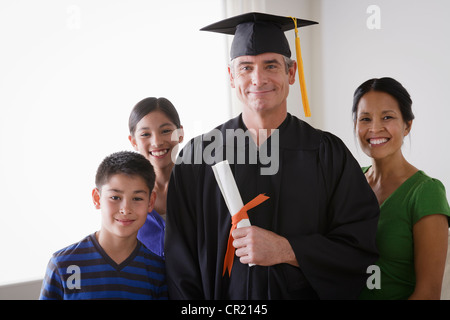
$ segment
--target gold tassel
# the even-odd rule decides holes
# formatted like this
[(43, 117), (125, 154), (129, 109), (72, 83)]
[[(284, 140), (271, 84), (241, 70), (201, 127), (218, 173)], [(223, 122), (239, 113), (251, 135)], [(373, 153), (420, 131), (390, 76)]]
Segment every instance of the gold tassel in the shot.
[(306, 88), (305, 78), (304, 77), (303, 62), (301, 54), (300, 40), (298, 35), (297, 20), (297, 19), (293, 17), (289, 17), (293, 19), (295, 26), (295, 31), (296, 39), (295, 37), (296, 53), (297, 61), (299, 77), (300, 86), (303, 106), (305, 115), (307, 117), (311, 117), (311, 113), (309, 105), (307, 93)]

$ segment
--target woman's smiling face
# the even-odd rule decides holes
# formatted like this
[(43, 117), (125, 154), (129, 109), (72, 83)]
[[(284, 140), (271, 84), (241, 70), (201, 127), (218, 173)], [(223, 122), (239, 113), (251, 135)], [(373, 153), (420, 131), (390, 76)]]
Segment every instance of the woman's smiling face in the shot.
[(387, 93), (374, 91), (371, 91), (362, 96), (359, 102), (355, 127), (361, 148), (368, 156), (378, 160), (400, 152), (403, 142), (404, 137), (408, 134), (411, 128), (412, 121), (406, 123), (403, 118), (397, 100)]
[(148, 159), (156, 169), (162, 169), (170, 165), (171, 167), (173, 165), (172, 158), (172, 152), (178, 153), (178, 144), (182, 141), (182, 137), (179, 133), (175, 124), (169, 119), (165, 113), (159, 110), (155, 110), (146, 115), (137, 123), (134, 135), (129, 137), (130, 140), (134, 148)]

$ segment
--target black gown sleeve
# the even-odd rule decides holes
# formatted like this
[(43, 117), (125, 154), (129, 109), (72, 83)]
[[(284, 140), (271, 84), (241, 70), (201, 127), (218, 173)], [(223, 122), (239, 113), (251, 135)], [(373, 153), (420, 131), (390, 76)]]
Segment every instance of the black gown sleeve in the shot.
[(379, 207), (376, 197), (367, 182), (359, 165), (342, 141), (338, 138), (325, 132), (320, 145), (318, 162), (321, 178), (321, 190), (325, 193), (327, 217), (324, 228), (321, 232), (298, 236), (288, 239), (294, 251), (301, 270), (321, 299), (356, 299), (368, 279), (367, 267), (375, 263), (378, 258), (375, 239), (379, 213)]
[(194, 166), (181, 163), (174, 166), (168, 188), (165, 243), (166, 270), (169, 299), (181, 300), (182, 299), (204, 299), (201, 276), (198, 258), (198, 247), (196, 243), (196, 227), (195, 204), (196, 195), (195, 182), (198, 177), (195, 172), (199, 165)]

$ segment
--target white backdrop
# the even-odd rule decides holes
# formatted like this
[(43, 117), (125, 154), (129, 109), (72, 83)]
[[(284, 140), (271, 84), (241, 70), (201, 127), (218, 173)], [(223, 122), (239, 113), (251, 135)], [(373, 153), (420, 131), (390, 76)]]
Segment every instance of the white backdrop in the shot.
[(405, 140), (404, 154), (411, 163), (431, 176), (440, 179), (446, 187), (447, 196), (450, 200), (450, 152), (448, 141), (450, 137), (448, 121), (450, 117), (450, 106), (448, 95), (450, 84), (450, 21), (447, 16), (450, 11), (450, 2), (445, 0), (337, 0), (323, 0), (315, 3), (313, 15), (320, 20), (320, 28), (314, 29), (314, 48), (315, 52), (313, 77), (314, 103), (318, 111), (318, 126), (335, 133), (343, 139), (363, 166), (371, 162), (358, 147), (354, 138), (351, 111), (353, 92), (361, 83), (371, 78), (387, 76), (393, 77), (403, 84), (412, 96), (415, 118), (410, 138)]
[[(83, 0), (1, 0), (0, 7), (0, 200), (2, 207), (0, 229), (0, 284), (43, 277), (48, 259), (53, 252), (97, 230), (100, 222), (99, 213), (92, 207), (90, 195), (97, 166), (104, 156), (119, 150), (130, 150), (127, 123), (129, 113), (136, 102), (147, 96), (168, 97), (178, 109), (188, 139), (217, 125), (239, 112), (236, 101), (231, 99), (226, 70), (228, 54), (226, 47), (229, 37), (197, 31), (202, 27), (227, 16), (250, 11), (258, 11), (315, 20), (319, 25), (301, 29), (300, 35), (312, 115), (307, 121), (319, 128), (340, 136), (363, 166), (369, 164), (369, 159), (357, 148), (352, 129), (351, 112), (352, 95), (358, 85), (372, 77), (391, 76), (402, 82), (412, 95), (416, 117), (411, 140), (406, 141), (405, 154), (411, 163), (442, 181), (450, 193), (450, 152), (447, 147), (449, 110), (447, 92), (450, 85), (450, 23), (448, 17), (450, 2), (446, 0), (239, 0), (97, 0), (93, 1)], [(290, 90), (289, 111), (303, 119), (299, 90), (297, 82)], [(293, 48), (293, 32), (289, 31), (288, 36)]]
[[(202, 0), (189, 1), (179, 0), (98, 0), (92, 1), (70, 0), (1, 0), (0, 5), (0, 192), (1, 213), (0, 232), (0, 284), (43, 277), (48, 260), (53, 252), (76, 241), (97, 230), (100, 224), (99, 213), (92, 205), (91, 196), (96, 168), (103, 158), (113, 152), (132, 149), (128, 139), (128, 116), (133, 106), (142, 99), (149, 96), (166, 97), (177, 107), (188, 139), (221, 123), (229, 117), (226, 75), (225, 40), (212, 34), (198, 31), (201, 27), (223, 18), (222, 1)], [(212, 80), (208, 77), (212, 74), (217, 76)]]

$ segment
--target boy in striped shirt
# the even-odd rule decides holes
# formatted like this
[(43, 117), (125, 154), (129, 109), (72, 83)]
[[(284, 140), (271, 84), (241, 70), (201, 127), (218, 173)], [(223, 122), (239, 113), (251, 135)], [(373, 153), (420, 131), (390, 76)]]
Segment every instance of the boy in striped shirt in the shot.
[(145, 247), (137, 238), (137, 233), (146, 220), (147, 215), (153, 208), (156, 196), (153, 190), (155, 179), (155, 174), (152, 166), (147, 159), (138, 153), (125, 151), (112, 154), (104, 159), (97, 170), (96, 179), (96, 187), (92, 192), (92, 196), (95, 207), (101, 210), (102, 219), (100, 230), (86, 237), (79, 242), (71, 245), (54, 253), (49, 262), (40, 295), (40, 300), (53, 299), (69, 300), (82, 299), (137, 299), (141, 300), (154, 299), (167, 299), (167, 291), (164, 260)]

